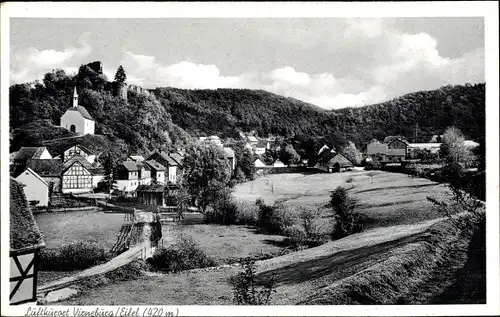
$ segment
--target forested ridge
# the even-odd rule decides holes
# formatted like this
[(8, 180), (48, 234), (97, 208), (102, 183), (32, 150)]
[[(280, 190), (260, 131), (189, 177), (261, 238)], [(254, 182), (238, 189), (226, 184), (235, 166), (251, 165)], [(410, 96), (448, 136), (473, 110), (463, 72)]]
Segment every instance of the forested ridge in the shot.
[[(314, 105), (261, 90), (239, 89), (189, 90), (173, 88), (156, 88), (148, 95), (129, 91), (127, 101), (113, 93), (113, 85), (104, 75), (96, 73), (87, 66), (82, 65), (77, 75), (71, 77), (61, 70), (55, 70), (45, 75), (42, 82), (17, 84), (10, 87), (9, 96), (11, 152), (22, 146), (37, 145), (42, 141), (60, 137), (72, 136), (71, 132), (55, 128), (59, 124), (61, 116), (70, 105), (75, 84), (79, 94), (79, 104), (85, 107), (96, 122), (96, 134), (103, 135), (109, 144), (106, 148), (118, 155), (127, 152), (145, 152), (160, 148), (167, 150), (184, 146), (193, 137), (205, 135), (217, 135), (224, 138), (237, 138), (237, 131), (248, 132), (254, 129), (261, 138), (271, 134), (291, 138), (313, 138), (335, 146), (345, 145), (349, 139), (363, 150), (372, 138), (382, 139), (388, 135), (401, 135), (412, 141), (427, 142), (433, 134), (442, 134), (447, 126), (457, 126), (467, 138), (483, 143), (485, 136), (485, 84), (446, 86), (436, 90), (411, 93), (383, 103), (356, 108), (350, 108), (328, 111)], [(418, 123), (418, 139), (412, 138)]]
[(356, 108), (347, 108), (329, 111), (301, 101), (276, 95), (262, 90), (234, 89), (200, 90), (187, 90), (172, 88), (156, 88), (154, 92), (175, 123), (194, 135), (214, 134), (225, 137), (232, 137), (237, 129), (244, 131), (254, 130), (261, 136), (272, 134), (286, 136), (301, 135), (319, 137), (324, 137), (334, 143), (350, 140), (363, 148), (373, 138), (381, 139), (389, 135), (402, 135), (411, 141), (417, 128), (417, 141), (426, 142), (435, 134), (442, 134), (447, 126), (457, 126), (467, 137), (477, 140), (483, 140), (485, 131), (485, 84), (459, 86), (446, 86), (436, 90), (411, 93), (383, 103)]

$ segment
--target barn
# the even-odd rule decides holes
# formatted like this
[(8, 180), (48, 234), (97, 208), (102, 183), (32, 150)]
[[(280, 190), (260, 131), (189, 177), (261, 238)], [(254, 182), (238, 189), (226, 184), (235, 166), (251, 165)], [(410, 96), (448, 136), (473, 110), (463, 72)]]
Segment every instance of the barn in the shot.
[(45, 246), (41, 233), (37, 225), (33, 215), (29, 207), (28, 202), (21, 184), (13, 178), (10, 178), (10, 280), (10, 292), (9, 301), (11, 305), (15, 305), (32, 302), (36, 302), (39, 250)]
[(338, 153), (326, 152), (320, 159), (317, 166), (319, 169), (328, 172), (339, 172), (353, 167), (353, 164), (346, 158), (342, 154)]

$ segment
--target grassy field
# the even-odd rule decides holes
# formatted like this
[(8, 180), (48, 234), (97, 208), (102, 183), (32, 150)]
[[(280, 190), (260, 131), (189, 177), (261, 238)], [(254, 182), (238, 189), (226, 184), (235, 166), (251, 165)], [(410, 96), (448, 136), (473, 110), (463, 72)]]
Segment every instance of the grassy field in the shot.
[(444, 185), (420, 178), (412, 178), (404, 174), (375, 171), (372, 179), (367, 171), (363, 171), (355, 171), (357, 172), (305, 174), (271, 174), (257, 179), (253, 181), (236, 186), (234, 192), (235, 197), (239, 200), (254, 202), (261, 197), (268, 205), (280, 200), (287, 204), (298, 204), (315, 206), (329, 213), (328, 205), (330, 192), (338, 186), (343, 186), (348, 189), (351, 195), (359, 200), (360, 206), (359, 210), (366, 218), (366, 228), (404, 224), (410, 224), (443, 216), (434, 211), (431, 203), (427, 201), (426, 197), (431, 196), (442, 199), (447, 191)]
[(285, 237), (282, 236), (257, 233), (255, 229), (245, 226), (228, 226), (209, 224), (198, 224), (196, 225), (173, 225), (163, 226), (163, 236), (176, 236), (180, 234), (184, 234), (192, 237), (207, 254), (219, 262), (225, 262), (226, 260), (260, 254), (277, 254), (282, 250), (281, 243)]
[[(456, 273), (466, 260), (463, 256), (455, 258), (446, 252), (441, 252), (443, 245), (449, 243), (456, 248), (458, 237), (442, 225), (442, 219), (436, 219), (413, 225), (402, 225), (373, 229), (313, 248), (262, 261), (257, 262), (258, 279), (265, 279), (274, 275), (277, 280), (276, 292), (272, 298), (271, 304), (276, 305), (308, 304), (304, 300), (310, 300), (318, 304), (344, 304), (349, 302), (363, 304), (425, 303), (435, 298), (437, 294), (450, 287), (454, 281)], [(231, 305), (233, 296), (228, 278), (240, 272), (238, 267), (228, 267), (215, 271), (189, 271), (176, 274), (159, 274), (138, 280), (120, 282), (86, 292), (77, 297), (56, 304), (59, 305), (123, 305), (133, 303), (137, 305), (195, 305)], [(368, 294), (368, 297), (354, 296), (359, 293)], [(466, 241), (460, 240), (459, 244), (466, 245)], [(438, 245), (427, 243), (434, 240)], [(344, 291), (335, 292), (337, 288)]]
[(105, 250), (109, 250), (116, 242), (121, 227), (124, 222), (124, 214), (112, 214), (94, 210), (92, 211), (81, 211), (61, 212), (37, 214), (35, 216), (37, 224), (43, 235), (47, 248), (56, 248), (68, 243), (84, 241), (95, 242), (101, 245)]

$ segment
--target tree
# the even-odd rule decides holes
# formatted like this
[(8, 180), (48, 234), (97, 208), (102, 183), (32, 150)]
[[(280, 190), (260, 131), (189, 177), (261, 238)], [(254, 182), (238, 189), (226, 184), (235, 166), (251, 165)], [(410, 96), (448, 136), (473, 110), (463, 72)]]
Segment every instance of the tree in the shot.
[(241, 158), (238, 162), (236, 168), (240, 168), (241, 170), (248, 179), (253, 179), (253, 178), (255, 171), (254, 161), (255, 157), (251, 150), (247, 148), (245, 148), (242, 153)]
[(291, 144), (287, 144), (280, 152), (280, 160), (286, 165), (298, 164), (300, 161), (300, 157)]
[(184, 179), (189, 193), (195, 197), (203, 213), (205, 213), (207, 208), (214, 200), (215, 196), (227, 186), (230, 178), (230, 167), (228, 162), (225, 157), (225, 152), (220, 148), (211, 144), (193, 144), (187, 148), (184, 160), (184, 168), (185, 170)]
[(335, 220), (335, 225), (332, 234), (332, 239), (339, 239), (354, 233), (362, 231), (363, 229), (360, 216), (355, 210), (357, 206), (357, 200), (349, 196), (347, 191), (343, 186), (339, 186), (330, 194), (330, 204), (333, 208)]
[(465, 138), (459, 129), (454, 127), (450, 127), (446, 129), (443, 135), (441, 149), (440, 148), (441, 155), (445, 160), (447, 164), (454, 164), (463, 163), (468, 164), (472, 159), (472, 154), (470, 150), (464, 145)]
[(355, 165), (360, 165), (362, 160), (362, 153), (357, 149), (355, 144), (351, 141), (348, 141), (348, 144), (342, 148), (341, 153), (343, 155), (350, 161)]
[(105, 175), (104, 180), (107, 186), (108, 193), (109, 191), (110, 193), (113, 188), (113, 182), (114, 176), (113, 178), (113, 173), (115, 166), (114, 160), (111, 158), (111, 154), (109, 152), (104, 159), (103, 166), (104, 171)]
[(122, 84), (126, 82), (127, 78), (125, 71), (122, 65), (121, 64), (118, 68), (116, 73), (115, 74), (114, 81), (118, 83)]

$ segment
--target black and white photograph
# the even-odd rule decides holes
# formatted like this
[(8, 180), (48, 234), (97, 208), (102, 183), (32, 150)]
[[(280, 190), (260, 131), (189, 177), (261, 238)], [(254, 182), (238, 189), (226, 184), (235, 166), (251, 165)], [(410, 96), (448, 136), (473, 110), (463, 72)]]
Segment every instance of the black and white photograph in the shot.
[(391, 3), (131, 3), (2, 3), (1, 181), (2, 193), (2, 316), (106, 316), (437, 315), (500, 315), (499, 292), (498, 2)]

